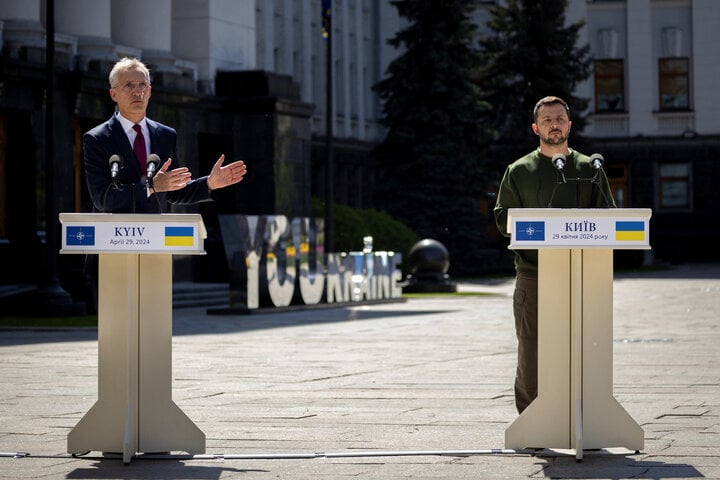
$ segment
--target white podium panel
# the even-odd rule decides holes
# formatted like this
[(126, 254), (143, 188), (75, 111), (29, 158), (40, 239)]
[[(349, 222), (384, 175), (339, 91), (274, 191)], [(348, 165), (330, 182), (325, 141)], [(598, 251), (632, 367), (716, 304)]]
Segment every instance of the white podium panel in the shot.
[(508, 209), (508, 230), (511, 234), (510, 249), (534, 249), (555, 248), (578, 249), (595, 248), (628, 249), (649, 249), (649, 222), (651, 209)]
[(98, 400), (68, 435), (68, 452), (74, 454), (96, 451), (122, 453), (126, 464), (137, 453), (184, 451), (192, 454), (205, 453), (205, 436), (172, 400), (172, 254), (204, 254), (203, 243), (206, 233), (200, 215), (172, 214), (130, 215), (102, 214), (60, 214), (63, 241), (61, 253), (99, 254), (98, 317)]
[(584, 449), (623, 447), (638, 451), (644, 447), (644, 432), (614, 398), (612, 384), (613, 249), (649, 249), (649, 209), (509, 209), (508, 229), (511, 233), (510, 249), (538, 249), (538, 396), (506, 430), (505, 439), (506, 448), (573, 448), (580, 460)]
[(204, 254), (203, 241), (207, 235), (201, 216), (196, 214), (107, 214), (61, 213), (59, 217), (62, 225), (62, 245), (61, 254), (85, 253), (90, 254), (149, 254), (153, 253), (170, 254)]

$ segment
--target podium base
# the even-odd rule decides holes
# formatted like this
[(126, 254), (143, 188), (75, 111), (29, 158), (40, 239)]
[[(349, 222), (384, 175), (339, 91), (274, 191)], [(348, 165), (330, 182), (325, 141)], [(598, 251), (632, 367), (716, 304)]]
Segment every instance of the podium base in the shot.
[[(582, 417), (580, 430), (573, 435), (568, 417), (564, 409), (553, 402), (538, 397), (505, 431), (505, 448), (518, 450), (532, 448), (592, 450), (614, 447), (620, 447), (640, 452), (644, 447), (644, 432), (614, 397), (606, 397), (601, 400), (595, 398), (592, 402), (595, 410), (601, 412), (601, 416), (587, 414)], [(576, 420), (576, 427), (581, 423)]]
[(505, 431), (505, 449), (548, 448), (572, 448), (570, 441), (570, 427), (569, 416), (567, 415), (568, 407), (564, 406), (555, 399), (538, 396)]
[(644, 435), (642, 430), (612, 395), (612, 297), (613, 273), (611, 249), (545, 249), (539, 251), (538, 302), (538, 396), (506, 431), (506, 449), (547, 448), (574, 449), (580, 459), (584, 449), (598, 449), (610, 447), (622, 447), (638, 451), (644, 447)]
[(122, 454), (126, 463), (137, 453), (151, 453), (179, 451), (194, 455), (205, 453), (206, 445), (205, 435), (184, 413), (173, 401), (166, 402), (162, 407), (158, 406), (157, 412), (163, 412), (143, 424), (137, 422), (135, 410), (128, 409), (127, 415), (117, 415), (117, 406), (110, 403), (98, 401), (69, 433), (67, 439), (67, 452), (76, 455), (92, 451)]

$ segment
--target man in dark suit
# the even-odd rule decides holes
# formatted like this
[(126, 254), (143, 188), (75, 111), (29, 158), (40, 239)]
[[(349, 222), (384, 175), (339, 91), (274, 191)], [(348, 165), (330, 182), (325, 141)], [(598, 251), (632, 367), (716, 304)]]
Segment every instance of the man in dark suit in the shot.
[[(219, 157), (208, 176), (194, 179), (187, 167), (170, 168), (177, 155), (176, 130), (147, 118), (146, 112), (151, 93), (150, 75), (147, 67), (138, 59), (124, 58), (115, 64), (109, 75), (110, 86), (109, 95), (117, 105), (117, 110), (110, 119), (87, 132), (83, 137), (84, 162), (87, 184), (95, 212), (116, 213), (167, 213), (168, 203), (184, 205), (212, 200), (212, 191), (239, 183), (247, 172), (243, 160), (224, 165), (224, 154)], [(91, 292), (91, 300), (97, 305), (97, 286), (98, 264), (97, 255), (87, 255), (85, 273)], [(149, 181), (147, 164), (151, 154), (157, 155), (161, 164)], [(110, 158), (119, 160), (114, 178), (110, 166)]]
[[(149, 69), (140, 61), (133, 58), (124, 58), (116, 63), (109, 75), (110, 86), (109, 95), (117, 105), (117, 111), (110, 119), (84, 134), (83, 141), (85, 172), (94, 211), (113, 213), (161, 213), (167, 211), (167, 203), (183, 205), (212, 200), (212, 191), (240, 182), (246, 173), (246, 167), (243, 161), (237, 161), (224, 166), (224, 155), (220, 156), (208, 176), (194, 179), (187, 167), (170, 168), (174, 159), (177, 160), (176, 132), (172, 128), (147, 118), (146, 112), (151, 93)], [(156, 154), (162, 163), (148, 182), (147, 159), (152, 154)], [(118, 160), (118, 169), (114, 179), (111, 173), (110, 158)]]

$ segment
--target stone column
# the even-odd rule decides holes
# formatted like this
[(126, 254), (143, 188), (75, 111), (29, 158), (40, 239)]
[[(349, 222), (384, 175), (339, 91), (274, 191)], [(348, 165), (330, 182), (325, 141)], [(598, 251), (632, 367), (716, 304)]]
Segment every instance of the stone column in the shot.
[(720, 131), (720, 92), (717, 87), (717, 80), (720, 76), (720, 62), (717, 61), (718, 57), (717, 49), (720, 42), (720, 32), (717, 27), (720, 23), (720, 10), (716, 1), (710, 0), (692, 0), (692, 62), (691, 69), (694, 82), (691, 93), (695, 97), (691, 104), (695, 112), (695, 123), (698, 133), (702, 135), (712, 135)]
[(294, 20), (296, 0), (284, 0), (282, 21), (283, 27), (281, 34), (282, 49), (284, 52), (283, 65), (278, 65), (279, 71), (275, 73), (282, 73), (293, 76), (296, 74), (295, 69), (294, 54), (296, 50), (294, 38), (295, 38), (295, 24)]
[[(45, 64), (45, 11), (41, 6), (45, 2), (31, 2), (20, 0), (5, 0), (0, 3), (0, 20), (3, 20), (2, 37), (2, 43), (3, 49), (10, 58), (41, 64)], [(74, 57), (77, 50), (77, 38), (60, 33), (55, 33), (55, 64), (57, 68), (68, 70), (73, 68)]]
[[(581, 20), (585, 20), (585, 25), (579, 30), (578, 35), (577, 45), (586, 45), (590, 43), (588, 26), (586, 20), (588, 16), (587, 2), (583, 1), (572, 1), (568, 3), (568, 8), (566, 14), (566, 25), (574, 23)], [(575, 94), (581, 97), (589, 98), (593, 98), (594, 84), (594, 78), (591, 76), (577, 85)], [(589, 112), (593, 111), (594, 105), (591, 101), (588, 105)]]
[(302, 2), (301, 22), (302, 42), (301, 74), (302, 78), (297, 79), (301, 85), (301, 99), (305, 102), (313, 102), (313, 34), (320, 35), (320, 31), (314, 32), (312, 28), (312, 4), (309, 2)]
[(40, 2), (30, 2), (26, 0), (3, 0), (0, 4), (0, 19), (9, 20), (21, 20), (34, 21), (39, 23), (40, 19)]
[(649, 125), (653, 125), (655, 121), (652, 112), (658, 108), (656, 90), (648, 86), (657, 85), (657, 57), (653, 54), (652, 47), (654, 42), (646, 40), (652, 39), (651, 16), (650, 0), (637, 0), (627, 3), (627, 65), (632, 67), (627, 70), (628, 80), (627, 108), (629, 113), (629, 137), (647, 131)]
[(197, 65), (198, 87), (199, 91), (209, 94), (214, 94), (215, 73), (219, 70), (230, 71), (237, 70), (256, 69), (256, 35), (261, 34), (256, 29), (255, 1), (231, 2), (219, 2), (207, 0), (172, 0), (172, 53), (178, 57), (193, 62)]
[(10, 58), (16, 59), (25, 58), (42, 63), (43, 55), (45, 46), (44, 29), (40, 21), (40, 2), (29, 2), (25, 0), (5, 0), (0, 3), (0, 20), (3, 20), (3, 46)]
[(112, 37), (116, 42), (143, 49), (143, 54), (157, 52), (169, 52), (171, 48), (171, 0), (154, 0), (150, 2), (143, 0), (113, 0), (111, 4), (112, 22)]
[(264, 49), (260, 54), (263, 59), (262, 69), (269, 71), (275, 71), (276, 66), (274, 59), (275, 40), (274, 23), (274, 0), (266, 0), (263, 2), (262, 13)]
[(356, 35), (354, 49), (356, 53), (355, 64), (356, 62), (355, 77), (350, 80), (356, 83), (356, 89), (357, 94), (355, 99), (357, 112), (357, 129), (356, 138), (360, 140), (365, 140), (365, 132), (366, 128), (365, 121), (365, 97), (368, 92), (368, 87), (365, 83), (365, 59), (363, 19), (363, 2), (357, 2), (355, 6), (355, 24), (354, 26)]
[(58, 32), (77, 36), (78, 40), (78, 60), (80, 70), (106, 71), (110, 69), (112, 64), (124, 55), (138, 56), (140, 51), (125, 51), (116, 47), (111, 38), (111, 0), (77, 0), (70, 2), (62, 2), (62, 8), (55, 8), (56, 29)]
[(342, 84), (336, 87), (343, 90), (342, 99), (343, 130), (341, 134), (345, 137), (352, 137), (352, 113), (351, 94), (352, 90), (350, 87), (352, 80), (350, 73), (350, 62), (351, 58), (350, 47), (350, 30), (351, 22), (349, 21), (350, 15), (350, 1), (340, 7), (341, 18), (340, 21), (342, 40), (342, 53), (340, 60)]
[(112, 37), (115, 42), (142, 50), (142, 60), (151, 68), (154, 84), (186, 90), (196, 90), (195, 82), (197, 77), (197, 67), (191, 62), (178, 62), (172, 53), (172, 0), (154, 0), (150, 2), (145, 0), (111, 0), (111, 15)]

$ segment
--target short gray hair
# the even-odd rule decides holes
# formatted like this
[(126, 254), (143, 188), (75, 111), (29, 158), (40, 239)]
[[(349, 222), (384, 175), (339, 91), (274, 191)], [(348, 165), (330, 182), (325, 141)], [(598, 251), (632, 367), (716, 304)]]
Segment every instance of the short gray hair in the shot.
[(109, 75), (110, 88), (117, 88), (117, 78), (121, 71), (122, 72), (132, 70), (137, 70), (143, 72), (149, 84), (150, 82), (150, 72), (146, 65), (137, 58), (125, 57), (115, 63)]

